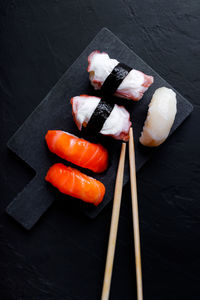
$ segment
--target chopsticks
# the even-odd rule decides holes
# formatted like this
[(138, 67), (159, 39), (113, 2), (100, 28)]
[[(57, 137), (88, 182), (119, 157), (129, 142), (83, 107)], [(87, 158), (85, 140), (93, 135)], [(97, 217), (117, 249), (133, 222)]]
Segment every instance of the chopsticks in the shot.
[(122, 142), (121, 152), (119, 161), (117, 174), (115, 186), (114, 197), (112, 214), (110, 232), (108, 246), (106, 262), (106, 263), (103, 286), (101, 300), (108, 300), (109, 298), (110, 286), (112, 274), (114, 256), (115, 252), (115, 248), (117, 235), (119, 216), (121, 201), (122, 190), (123, 184), (124, 164), (125, 160), (126, 144)]
[(140, 241), (139, 220), (138, 209), (137, 192), (136, 175), (135, 154), (135, 153), (133, 131), (132, 127), (131, 129), (130, 127), (129, 136), (129, 162), (130, 172), (131, 192), (132, 206), (133, 228), (134, 236), (135, 258), (136, 270), (137, 292), (137, 298), (138, 300), (142, 300), (143, 299), (142, 278), (141, 257), (140, 250)]
[[(112, 214), (110, 231), (105, 269), (103, 286), (101, 300), (108, 300), (109, 298), (110, 288), (112, 273), (115, 250), (117, 234), (120, 208), (121, 204), (121, 200), (123, 181), (124, 168), (125, 158), (126, 144), (122, 143), (121, 151), (116, 179), (114, 197)], [(134, 144), (133, 131), (130, 127), (129, 136), (129, 162), (130, 172), (131, 192), (132, 206), (133, 228), (134, 235), (135, 257), (136, 270), (137, 292), (137, 300), (143, 300), (142, 279), (141, 257), (140, 250), (140, 243), (139, 220), (138, 211), (137, 190), (136, 177), (135, 154)]]

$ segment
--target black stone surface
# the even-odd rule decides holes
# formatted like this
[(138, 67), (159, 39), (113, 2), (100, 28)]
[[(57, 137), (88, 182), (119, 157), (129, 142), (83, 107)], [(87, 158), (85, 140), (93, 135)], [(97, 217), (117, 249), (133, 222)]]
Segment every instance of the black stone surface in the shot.
[[(126, 106), (130, 113), (134, 131), (136, 164), (136, 168), (138, 171), (157, 149), (144, 147), (139, 143), (139, 139), (144, 123), (149, 103), (155, 90), (163, 86), (173, 88), (115, 36), (108, 30), (104, 27), (97, 35), (74, 63), (25, 122), (8, 142), (8, 147), (35, 170), (36, 174), (34, 178), (7, 208), (7, 212), (11, 216), (27, 229), (31, 229), (42, 215), (56, 199), (59, 200), (59, 195), (53, 193), (45, 181), (44, 178), (49, 168), (56, 160), (55, 156), (50, 156), (45, 146), (44, 138), (47, 131), (50, 130), (60, 129), (88, 139), (88, 135), (81, 135), (76, 126), (73, 120), (70, 99), (74, 96), (82, 94), (88, 94), (90, 90), (87, 68), (87, 58), (90, 53), (96, 49), (109, 52), (110, 56), (146, 73), (154, 76), (154, 84), (148, 90), (143, 97), (142, 101), (138, 102), (119, 100), (123, 104), (127, 104)], [(89, 216), (94, 217), (113, 199), (113, 195), (115, 182), (121, 145), (121, 142), (108, 138), (100, 137), (95, 137), (95, 141), (100, 142), (109, 150), (109, 166), (107, 171), (101, 174), (95, 174), (87, 169), (83, 173), (93, 176), (104, 184), (106, 188), (106, 192), (102, 203), (96, 207), (90, 204), (81, 203), (82, 208)], [(170, 135), (188, 117), (192, 110), (192, 105), (177, 92), (177, 113)], [(128, 182), (129, 172), (126, 168), (126, 175), (124, 178), (124, 185)], [(77, 203), (77, 209), (79, 209), (79, 203)], [(66, 201), (70, 198), (65, 196)]]
[[(138, 187), (144, 290), (145, 299), (192, 299), (196, 300), (200, 298), (199, 274), (200, 232), (199, 205), (200, 151), (199, 132), (200, 120), (199, 97), (199, 19), (200, 3), (196, 1), (163, 1), (84, 1), (26, 0), (15, 1), (7, 0), (0, 3), (0, 44), (0, 128), (1, 132), (0, 165), (1, 196), (0, 207), (1, 216), (0, 221), (0, 299), (25, 299), (99, 299), (101, 293), (112, 206), (111, 202), (93, 221), (86, 217), (77, 209), (77, 203), (60, 199), (54, 203), (42, 219), (31, 231), (27, 232), (5, 213), (5, 208), (33, 177), (36, 173), (6, 148), (7, 141), (19, 127), (101, 28), (106, 26), (124, 42), (195, 106), (193, 113), (138, 173)], [(129, 183), (124, 187), (113, 276), (110, 299), (136, 299), (133, 241)]]

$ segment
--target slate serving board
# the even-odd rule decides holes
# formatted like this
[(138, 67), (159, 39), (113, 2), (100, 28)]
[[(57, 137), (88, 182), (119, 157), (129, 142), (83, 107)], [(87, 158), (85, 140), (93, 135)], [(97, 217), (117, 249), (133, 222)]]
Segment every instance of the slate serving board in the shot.
[[(102, 203), (97, 207), (82, 202), (77, 199), (77, 208), (80, 206), (84, 213), (93, 218), (98, 215), (105, 206), (112, 200), (121, 145), (121, 142), (108, 138), (102, 137), (94, 138), (87, 136), (83, 136), (78, 130), (74, 122), (72, 117), (70, 100), (72, 96), (83, 94), (100, 95), (100, 92), (94, 91), (89, 82), (87, 70), (87, 56), (94, 50), (106, 51), (111, 57), (123, 62), (136, 69), (140, 70), (149, 75), (154, 76), (154, 83), (145, 94), (141, 101), (137, 102), (122, 100), (115, 98), (118, 103), (125, 105), (131, 114), (131, 118), (133, 125), (135, 139), (136, 167), (138, 171), (149, 158), (156, 149), (146, 148), (139, 144), (138, 140), (146, 117), (148, 106), (155, 89), (164, 86), (174, 89), (149, 66), (112, 33), (104, 27), (96, 36), (75, 62), (71, 66), (34, 111), (8, 142), (7, 146), (29, 165), (34, 169), (36, 173), (33, 179), (15, 199), (11, 202), (7, 208), (7, 213), (11, 216), (26, 229), (31, 229), (48, 208), (59, 195), (44, 181), (44, 177), (49, 167), (56, 162), (62, 162), (67, 165), (72, 165), (50, 153), (45, 144), (44, 139), (47, 130), (52, 129), (59, 129), (67, 131), (81, 137), (82, 136), (93, 141), (97, 140), (103, 144), (108, 149), (110, 157), (110, 164), (108, 170), (102, 174), (95, 174), (88, 170), (82, 169), (83, 172), (103, 182), (106, 187), (106, 194)], [(170, 134), (174, 132), (192, 111), (193, 107), (189, 102), (176, 91), (177, 97), (177, 108), (178, 110), (174, 124)], [(127, 160), (126, 160), (124, 184), (126, 184), (129, 178)], [(65, 196), (66, 200), (71, 197)]]

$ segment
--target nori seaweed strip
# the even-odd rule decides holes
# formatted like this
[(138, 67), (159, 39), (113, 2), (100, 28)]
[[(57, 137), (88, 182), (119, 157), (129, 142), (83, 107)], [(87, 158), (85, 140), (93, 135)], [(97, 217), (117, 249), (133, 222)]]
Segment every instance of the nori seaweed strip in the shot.
[(85, 132), (91, 132), (94, 134), (96, 134), (100, 132), (107, 118), (108, 118), (112, 111), (114, 107), (115, 103), (110, 101), (104, 97), (105, 98), (101, 98), (89, 121), (87, 125), (88, 126), (84, 128), (83, 126), (82, 130)]
[(132, 69), (133, 68), (131, 68), (125, 64), (121, 63), (118, 63), (104, 82), (101, 88), (102, 94), (105, 95), (112, 96), (115, 92), (121, 83), (128, 74)]
[(114, 107), (115, 103), (110, 101), (110, 97), (114, 94), (118, 87), (124, 79), (132, 69), (128, 66), (122, 63), (118, 63), (104, 82), (104, 83), (101, 88), (101, 89), (103, 96), (100, 101), (93, 113), (86, 127), (82, 127), (82, 131), (88, 133), (86, 132), (90, 132), (94, 134), (98, 134), (101, 130), (107, 118), (108, 118)]

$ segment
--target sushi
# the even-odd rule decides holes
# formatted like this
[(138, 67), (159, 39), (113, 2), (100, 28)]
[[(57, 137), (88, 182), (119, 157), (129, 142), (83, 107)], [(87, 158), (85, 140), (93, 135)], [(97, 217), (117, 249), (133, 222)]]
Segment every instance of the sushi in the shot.
[(171, 89), (165, 87), (161, 87), (156, 90), (149, 105), (148, 113), (144, 125), (142, 133), (141, 132), (140, 143), (146, 146), (153, 147), (158, 146), (164, 142), (168, 136), (175, 119), (176, 114), (177, 110), (177, 106), (176, 93)]
[(129, 99), (136, 101), (140, 100), (143, 96), (144, 92), (150, 87), (154, 80), (152, 76), (147, 75), (140, 71), (131, 68), (123, 63), (119, 63), (116, 59), (111, 59), (108, 54), (104, 52), (100, 53), (100, 52), (96, 50), (91, 53), (88, 58), (88, 68), (89, 76), (91, 83), (96, 90), (101, 89), (102, 93), (108, 95), (112, 95), (114, 94), (119, 97)]
[(60, 192), (93, 204), (96, 206), (102, 202), (105, 192), (105, 186), (99, 181), (82, 173), (74, 168), (68, 167), (60, 163), (57, 163), (50, 167), (45, 178), (46, 181), (49, 182), (60, 191)]
[(118, 140), (128, 141), (129, 137), (129, 129), (131, 125), (129, 112), (123, 107), (105, 100), (98, 97), (85, 95), (82, 95), (71, 98), (72, 109), (72, 113), (76, 124), (79, 130), (83, 130), (85, 129), (95, 134), (99, 133), (103, 135), (110, 136)]
[(69, 133), (59, 130), (49, 130), (46, 135), (45, 138), (48, 147), (50, 151), (56, 154), (60, 157), (68, 161), (81, 167), (86, 168), (98, 173), (102, 172), (106, 170), (108, 166), (108, 152), (102, 145), (98, 144), (91, 143), (83, 139), (77, 137)]

